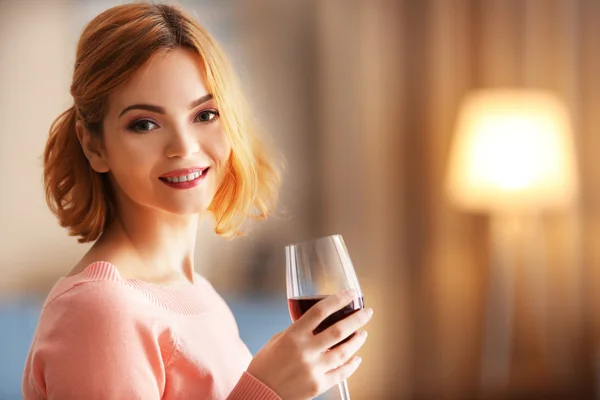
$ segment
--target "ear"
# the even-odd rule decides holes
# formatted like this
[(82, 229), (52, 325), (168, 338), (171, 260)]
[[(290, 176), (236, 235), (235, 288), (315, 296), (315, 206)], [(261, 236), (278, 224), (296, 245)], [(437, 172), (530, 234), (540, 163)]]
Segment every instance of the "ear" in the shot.
[(101, 140), (97, 137), (91, 134), (85, 127), (82, 121), (78, 120), (76, 123), (76, 133), (82, 149), (93, 170), (99, 173), (107, 173), (110, 169), (106, 157), (101, 145)]

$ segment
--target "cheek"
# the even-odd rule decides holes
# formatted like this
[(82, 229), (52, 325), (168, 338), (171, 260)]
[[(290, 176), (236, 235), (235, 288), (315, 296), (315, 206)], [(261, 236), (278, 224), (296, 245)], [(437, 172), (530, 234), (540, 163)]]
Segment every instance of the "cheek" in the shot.
[(130, 191), (136, 187), (144, 185), (144, 182), (148, 182), (149, 175), (152, 169), (154, 152), (152, 147), (142, 141), (133, 140), (121, 140), (117, 143), (108, 143), (106, 148), (109, 167), (118, 184), (126, 191)]
[(212, 159), (216, 165), (222, 168), (226, 165), (231, 153), (231, 146), (227, 137), (224, 133), (220, 133), (219, 135), (215, 135), (214, 139), (209, 144), (209, 154)]
[(219, 133), (218, 135), (214, 135), (209, 143), (206, 143), (206, 151), (214, 164), (215, 169), (214, 180), (215, 190), (220, 186), (226, 174), (231, 153), (231, 146), (227, 137), (224, 133)]

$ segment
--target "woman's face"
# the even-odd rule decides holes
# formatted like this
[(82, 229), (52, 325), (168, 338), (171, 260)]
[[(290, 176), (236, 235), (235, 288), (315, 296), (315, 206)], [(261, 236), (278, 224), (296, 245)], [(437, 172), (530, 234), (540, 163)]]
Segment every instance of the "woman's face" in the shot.
[(109, 108), (105, 119), (102, 145), (105, 164), (110, 173), (112, 184), (116, 186), (117, 196), (124, 195), (137, 204), (177, 214), (201, 213), (207, 210), (226, 172), (231, 148), (222, 126), (216, 104), (204, 83), (204, 74), (197, 55), (185, 49), (174, 49), (166, 54), (155, 58), (139, 71), (131, 81), (118, 88), (109, 98)]

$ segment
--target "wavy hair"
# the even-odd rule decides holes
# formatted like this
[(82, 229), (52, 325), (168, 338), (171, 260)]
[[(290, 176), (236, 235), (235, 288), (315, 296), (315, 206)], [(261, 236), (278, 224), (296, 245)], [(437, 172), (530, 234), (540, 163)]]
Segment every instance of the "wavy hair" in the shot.
[(154, 57), (176, 48), (190, 49), (200, 56), (207, 88), (213, 95), (219, 109), (223, 126), (232, 149), (226, 174), (209, 207), (216, 221), (215, 232), (223, 237), (233, 237), (241, 234), (240, 227), (247, 218), (259, 219), (266, 218), (275, 207), (280, 181), (278, 168), (260, 136), (258, 127), (242, 94), (239, 82), (221, 48), (204, 28), (179, 7), (161, 4), (133, 3), (110, 8), (97, 16), (84, 29), (78, 44), (72, 83), (69, 89), (75, 104), (57, 117), (51, 126), (44, 154), (44, 181), (46, 200), (50, 209), (58, 218), (61, 226), (68, 228), (70, 235), (78, 237), (79, 243), (97, 240), (115, 214), (115, 204), (109, 181), (106, 176), (93, 170), (83, 152), (76, 133), (75, 123), (80, 119), (91, 134), (101, 136), (110, 93), (120, 85), (132, 78), (141, 67)]

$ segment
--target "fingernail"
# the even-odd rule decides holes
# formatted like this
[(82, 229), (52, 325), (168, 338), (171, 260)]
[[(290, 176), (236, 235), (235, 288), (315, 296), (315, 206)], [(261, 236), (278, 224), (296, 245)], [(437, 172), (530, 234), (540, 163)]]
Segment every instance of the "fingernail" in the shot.
[(359, 336), (364, 339), (367, 339), (365, 338), (369, 335), (368, 334), (367, 332), (363, 330), (364, 331), (360, 331), (359, 334)]
[(356, 359), (356, 363), (359, 364), (362, 362), (362, 358), (361, 357), (357, 357)]
[(370, 317), (372, 316), (374, 312), (372, 308), (368, 308), (366, 311), (368, 316)]

